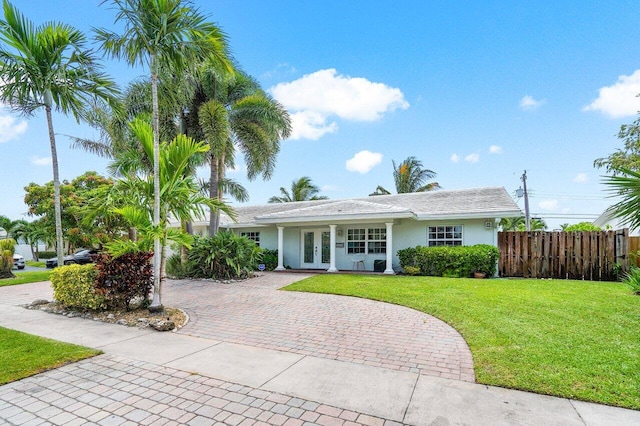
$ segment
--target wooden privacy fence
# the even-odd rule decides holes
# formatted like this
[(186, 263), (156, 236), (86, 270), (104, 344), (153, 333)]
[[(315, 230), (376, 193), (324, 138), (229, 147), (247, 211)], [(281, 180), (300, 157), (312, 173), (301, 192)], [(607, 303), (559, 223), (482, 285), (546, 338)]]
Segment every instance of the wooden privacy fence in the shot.
[(498, 232), (498, 243), (500, 252), (499, 265), (500, 276), (508, 277), (578, 279), (615, 281), (618, 273), (628, 270), (629, 236), (628, 229), (612, 231), (548, 232), (537, 231), (525, 232)]

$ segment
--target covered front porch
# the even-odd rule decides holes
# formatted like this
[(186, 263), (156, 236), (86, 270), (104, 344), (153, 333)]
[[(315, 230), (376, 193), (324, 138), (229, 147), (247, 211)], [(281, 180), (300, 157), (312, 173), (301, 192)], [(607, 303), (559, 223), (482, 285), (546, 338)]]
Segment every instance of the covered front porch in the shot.
[[(376, 228), (369, 226), (355, 224), (347, 225), (330, 224), (325, 226), (307, 227), (294, 227), (299, 229), (299, 238), (289, 237), (289, 250), (285, 250), (285, 226), (277, 225), (278, 266), (275, 271), (283, 271), (287, 270), (286, 266), (296, 269), (317, 271), (321, 270), (331, 273), (342, 271), (381, 272), (385, 274), (394, 274), (393, 266), (393, 222), (385, 222), (383, 228)], [(291, 246), (297, 246), (299, 250), (298, 261), (293, 264), (285, 262), (285, 253), (291, 252)], [(376, 241), (367, 241), (370, 234), (375, 234)]]
[(377, 271), (386, 274), (394, 274), (393, 265), (394, 246), (393, 241), (394, 225), (400, 221), (415, 218), (414, 213), (405, 208), (380, 204), (361, 200), (345, 200), (326, 204), (313, 205), (297, 209), (256, 216), (255, 223), (259, 225), (277, 229), (278, 266), (275, 271), (284, 271), (289, 267), (293, 269), (324, 270), (329, 273), (334, 273), (340, 270), (357, 271)]

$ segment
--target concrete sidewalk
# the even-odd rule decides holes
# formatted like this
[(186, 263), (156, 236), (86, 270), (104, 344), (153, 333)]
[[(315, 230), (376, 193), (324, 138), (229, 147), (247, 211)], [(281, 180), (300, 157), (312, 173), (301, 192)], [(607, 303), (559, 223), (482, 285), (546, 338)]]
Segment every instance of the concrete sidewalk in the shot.
[[(253, 424), (263, 421), (269, 424), (383, 424), (440, 425), (459, 424), (482, 425), (640, 425), (640, 412), (406, 372), (199, 338), (185, 335), (144, 330), (74, 318), (69, 318), (2, 304), (0, 308), (0, 325), (33, 334), (103, 350), (104, 355), (40, 375), (0, 387), (0, 418), (11, 424), (41, 423), (40, 411), (53, 414), (46, 420), (58, 424), (93, 422), (100, 424), (155, 423), (212, 424), (219, 421), (228, 424)], [(64, 395), (67, 386), (56, 382), (55, 378), (62, 373), (69, 383), (78, 383), (77, 368), (84, 372), (80, 381), (88, 379), (86, 371), (105, 371), (105, 365), (113, 370), (124, 369), (107, 383), (96, 382), (95, 386), (104, 386), (99, 407), (89, 401), (80, 415), (63, 409), (84, 404), (82, 386)], [(161, 416), (175, 406), (169, 402), (160, 414), (153, 410), (160, 402), (148, 403), (148, 395), (163, 396), (162, 387), (178, 381), (191, 379), (190, 386), (214, 379), (208, 394), (200, 392), (189, 399), (191, 388), (172, 387), (169, 392), (185, 407), (182, 417)], [(32, 389), (43, 389), (49, 397), (35, 401), (43, 405), (37, 413), (29, 411), (37, 392)], [(244, 402), (225, 399), (215, 392), (226, 394), (236, 389), (243, 389)], [(141, 386), (155, 370), (170, 383), (162, 383), (154, 378), (154, 387)], [(123, 401), (112, 396), (132, 386), (138, 390)], [(262, 396), (260, 406), (251, 405), (250, 394)], [(65, 407), (55, 406), (56, 401), (65, 401)]]

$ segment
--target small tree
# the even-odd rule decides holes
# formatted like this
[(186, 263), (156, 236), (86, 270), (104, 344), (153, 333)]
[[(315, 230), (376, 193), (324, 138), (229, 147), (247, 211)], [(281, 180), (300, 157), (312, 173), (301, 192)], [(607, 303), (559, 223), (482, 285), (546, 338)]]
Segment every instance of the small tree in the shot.
[(16, 276), (12, 273), (13, 263), (13, 258), (16, 241), (10, 238), (0, 240), (0, 279), (9, 278), (13, 278)]

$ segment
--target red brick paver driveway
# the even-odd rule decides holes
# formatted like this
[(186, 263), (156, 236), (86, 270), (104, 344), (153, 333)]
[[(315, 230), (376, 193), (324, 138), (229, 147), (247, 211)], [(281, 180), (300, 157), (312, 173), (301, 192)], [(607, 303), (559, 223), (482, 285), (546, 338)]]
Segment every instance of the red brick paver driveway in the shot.
[(281, 273), (265, 273), (258, 277), (241, 283), (223, 284), (206, 281), (177, 280), (169, 281), (164, 291), (164, 304), (182, 307), (190, 316), (190, 323), (179, 332), (205, 338), (295, 353), (473, 382), (475, 378), (471, 353), (466, 343), (457, 331), (439, 319), (408, 308), (374, 301), (342, 296), (278, 291), (278, 288), (307, 277), (301, 274)]

